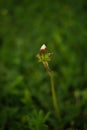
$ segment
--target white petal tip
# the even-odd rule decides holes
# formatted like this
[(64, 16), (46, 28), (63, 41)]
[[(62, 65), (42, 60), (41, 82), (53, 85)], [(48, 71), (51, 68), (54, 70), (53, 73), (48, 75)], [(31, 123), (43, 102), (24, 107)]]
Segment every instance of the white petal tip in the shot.
[(43, 44), (40, 49), (41, 50), (45, 50), (47, 48), (45, 44)]

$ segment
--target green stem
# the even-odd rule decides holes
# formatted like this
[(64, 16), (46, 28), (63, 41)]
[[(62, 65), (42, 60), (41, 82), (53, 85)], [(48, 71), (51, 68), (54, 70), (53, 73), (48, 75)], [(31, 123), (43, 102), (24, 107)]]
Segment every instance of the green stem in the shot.
[(47, 70), (50, 77), (51, 86), (52, 96), (54, 108), (56, 113), (59, 120), (61, 119), (60, 113), (58, 105), (57, 100), (55, 89), (54, 81), (53, 74), (50, 68), (49, 67), (48, 63), (43, 63), (46, 69)]

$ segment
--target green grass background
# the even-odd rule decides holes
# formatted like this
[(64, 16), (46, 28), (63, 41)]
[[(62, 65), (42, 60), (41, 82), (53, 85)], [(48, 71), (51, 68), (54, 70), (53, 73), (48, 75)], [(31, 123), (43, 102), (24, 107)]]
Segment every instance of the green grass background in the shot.
[[(63, 130), (87, 130), (87, 1), (85, 0), (53, 0), (43, 0), (45, 1), (37, 0), (0, 0), (0, 130)], [(54, 72), (55, 84), (58, 101), (62, 120), (60, 124), (57, 118), (56, 118), (52, 102), (52, 98), (51, 94), (49, 77), (44, 68), (42, 64), (38, 62), (35, 56), (38, 53), (41, 45), (45, 43), (49, 51), (53, 53), (52, 61), (50, 62), (50, 66)]]

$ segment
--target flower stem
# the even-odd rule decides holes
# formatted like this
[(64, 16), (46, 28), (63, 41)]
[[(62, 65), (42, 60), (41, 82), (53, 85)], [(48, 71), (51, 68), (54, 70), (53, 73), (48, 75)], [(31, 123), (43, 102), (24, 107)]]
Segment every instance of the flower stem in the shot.
[(55, 90), (54, 80), (52, 71), (49, 67), (48, 63), (46, 62), (43, 63), (46, 69), (47, 70), (50, 77), (51, 87), (52, 96), (54, 108), (57, 115), (57, 117), (60, 121), (61, 119), (60, 113), (57, 101), (57, 98)]

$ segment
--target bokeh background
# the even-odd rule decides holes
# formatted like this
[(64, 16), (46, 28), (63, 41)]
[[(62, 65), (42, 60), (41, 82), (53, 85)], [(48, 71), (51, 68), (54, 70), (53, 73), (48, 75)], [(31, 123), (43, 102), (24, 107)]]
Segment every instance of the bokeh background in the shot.
[[(87, 130), (87, 1), (85, 0), (43, 0), (45, 1), (37, 0), (0, 0), (0, 130), (59, 130)], [(55, 112), (53, 106), (51, 93), (49, 76), (41, 63), (39, 63), (35, 56), (38, 52), (40, 48), (43, 43), (47, 44), (48, 51), (53, 52), (52, 61), (50, 62), (50, 66), (54, 72), (55, 84), (56, 91), (57, 95), (58, 104), (60, 109), (61, 117), (61, 124), (57, 118), (56, 119)]]

